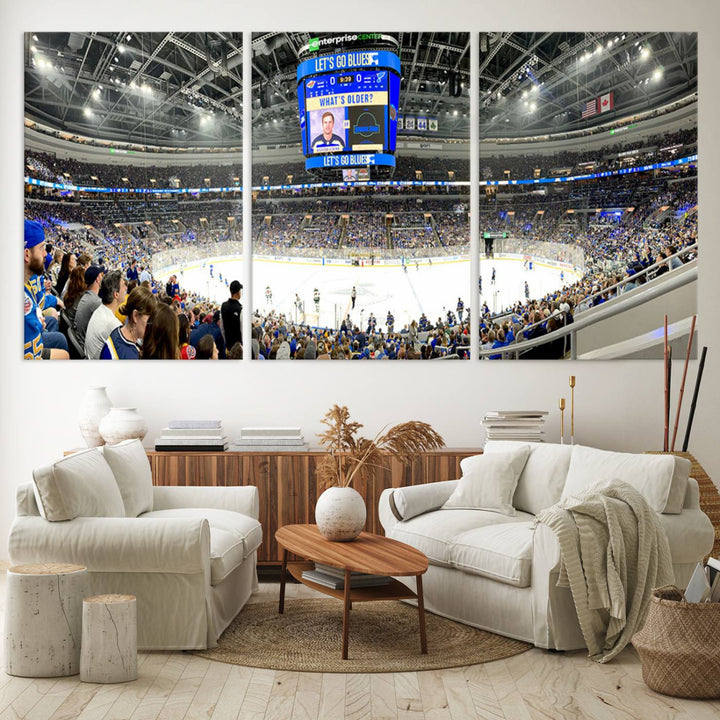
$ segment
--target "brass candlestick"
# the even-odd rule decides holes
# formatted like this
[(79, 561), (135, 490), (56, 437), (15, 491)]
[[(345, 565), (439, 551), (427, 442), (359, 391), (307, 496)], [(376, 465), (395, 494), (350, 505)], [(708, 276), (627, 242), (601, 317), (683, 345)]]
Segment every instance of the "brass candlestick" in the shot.
[(564, 414), (566, 403), (565, 398), (563, 397), (559, 399), (559, 407), (561, 414), (561, 444), (564, 444)]
[(574, 375), (569, 376), (569, 385), (571, 389), (571, 445), (574, 445), (574, 395), (575, 381), (576, 379)]

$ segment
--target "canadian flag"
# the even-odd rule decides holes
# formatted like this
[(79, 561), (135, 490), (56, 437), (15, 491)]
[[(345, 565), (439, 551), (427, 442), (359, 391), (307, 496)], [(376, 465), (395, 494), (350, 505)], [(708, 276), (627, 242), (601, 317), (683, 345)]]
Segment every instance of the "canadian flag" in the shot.
[(614, 109), (614, 104), (613, 93), (612, 91), (603, 95), (599, 99), (599, 112), (603, 113)]

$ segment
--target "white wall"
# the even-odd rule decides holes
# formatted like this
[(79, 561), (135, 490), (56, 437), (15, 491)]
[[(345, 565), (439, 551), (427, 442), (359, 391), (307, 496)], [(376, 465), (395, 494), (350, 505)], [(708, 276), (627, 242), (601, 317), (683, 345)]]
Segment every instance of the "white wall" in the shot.
[[(247, 7), (236, 3), (124, 2), (121, 15), (113, 3), (81, 2), (56, 4), (39, 0), (21, 5), (4, 0), (0, 19), (3, 59), (4, 106), (0, 120), (4, 262), (0, 265), (5, 341), (0, 357), (0, 559), (8, 557), (5, 541), (13, 513), (14, 486), (31, 478), (31, 468), (82, 442), (76, 424), (77, 407), (88, 385), (105, 383), (115, 404), (137, 406), (150, 424), (149, 440), (173, 417), (219, 417), (232, 434), (245, 424), (299, 424), (309, 439), (320, 429), (319, 420), (332, 403), (347, 404), (369, 433), (383, 425), (413, 418), (430, 421), (451, 446), (478, 446), (482, 440), (480, 417), (489, 409), (527, 407), (551, 410), (547, 439), (558, 437), (557, 397), (568, 396), (568, 375), (576, 375), (576, 441), (619, 450), (661, 449), (663, 396), (662, 365), (659, 361), (512, 363), (489, 362), (403, 363), (157, 363), (26, 363), (21, 360), (22, 319), (18, 308), (20, 299), (23, 142), (22, 31), (116, 28), (149, 30), (226, 28), (259, 30), (306, 28), (318, 17), (311, 4), (281, 0)], [(704, 385), (690, 448), (717, 483), (720, 478), (720, 327), (717, 323), (720, 207), (717, 201), (720, 142), (716, 130), (720, 107), (716, 69), (720, 67), (719, 12), (713, 0), (684, 2), (680, 13), (672, 0), (606, 0), (579, 14), (577, 0), (492, 4), (447, 0), (433, 9), (419, 3), (366, 0), (359, 15), (350, 3), (342, 13), (333, 6), (334, 30), (375, 27), (414, 29), (525, 30), (656, 29), (700, 31), (700, 194), (701, 264), (699, 286), (700, 343), (710, 346)], [(678, 389), (681, 369), (676, 362), (673, 386)], [(693, 381), (696, 365), (693, 361), (688, 377)]]

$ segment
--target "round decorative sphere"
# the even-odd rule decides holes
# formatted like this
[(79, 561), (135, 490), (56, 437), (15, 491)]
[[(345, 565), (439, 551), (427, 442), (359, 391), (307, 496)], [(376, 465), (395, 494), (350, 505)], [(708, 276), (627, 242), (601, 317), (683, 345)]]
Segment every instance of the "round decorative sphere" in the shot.
[(361, 495), (351, 487), (331, 487), (322, 493), (317, 501), (315, 509), (315, 517), (318, 528), (324, 537), (332, 541), (350, 541), (357, 537), (364, 528), (366, 519), (366, 509), (364, 501)]
[(111, 408), (107, 415), (100, 420), (99, 432), (105, 442), (111, 445), (130, 439), (143, 439), (147, 433), (148, 427), (144, 418), (138, 413), (136, 408)]

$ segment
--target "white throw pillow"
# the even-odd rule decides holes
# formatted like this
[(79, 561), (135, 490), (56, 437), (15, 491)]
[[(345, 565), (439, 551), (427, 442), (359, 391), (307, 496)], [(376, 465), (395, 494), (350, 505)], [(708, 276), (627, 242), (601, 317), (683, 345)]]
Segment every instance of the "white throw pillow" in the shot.
[(153, 501), (152, 474), (149, 460), (140, 440), (134, 439), (121, 442), (115, 445), (106, 445), (103, 449), (104, 456), (111, 469), (123, 499), (126, 517), (136, 517), (145, 512), (153, 511)]
[(640, 492), (651, 507), (658, 513), (677, 514), (681, 512), (691, 466), (690, 460), (669, 455), (653, 455), (613, 452), (577, 445), (573, 449), (568, 475), (562, 498), (578, 494), (600, 480), (622, 480)]
[(109, 465), (99, 450), (92, 448), (60, 459), (48, 466), (35, 469), (33, 475), (38, 506), (43, 517), (50, 521), (72, 520), (76, 517), (124, 517), (125, 513), (122, 496)]
[(520, 476), (531, 449), (526, 445), (511, 452), (474, 456), (461, 460), (462, 476), (454, 492), (442, 507), (444, 509), (478, 509), (498, 512), (512, 517), (516, 514), (511, 502)]
[(530, 447), (530, 454), (519, 478), (512, 504), (517, 510), (537, 515), (540, 511), (557, 503), (560, 499), (566, 482), (573, 446), (549, 443), (523, 443), (515, 441), (487, 441), (484, 447), (484, 454), (504, 453), (525, 446)]

